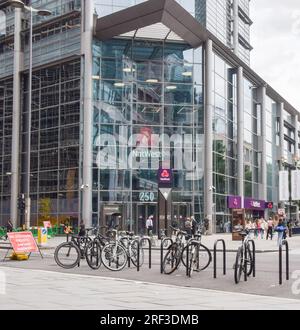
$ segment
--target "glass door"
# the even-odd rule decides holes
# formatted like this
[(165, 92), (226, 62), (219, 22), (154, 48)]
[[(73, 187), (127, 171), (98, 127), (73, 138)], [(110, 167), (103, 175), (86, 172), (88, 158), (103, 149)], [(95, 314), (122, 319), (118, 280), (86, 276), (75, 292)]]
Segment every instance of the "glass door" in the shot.
[(183, 229), (184, 229), (184, 227), (185, 221), (187, 217), (191, 217), (192, 205), (187, 203), (184, 204), (180, 203), (174, 203), (172, 207), (172, 225), (175, 226), (175, 225), (180, 228)]
[(153, 234), (156, 235), (158, 231), (157, 228), (158, 224), (157, 217), (157, 205), (155, 204), (137, 204), (134, 208), (134, 216), (132, 229), (135, 233), (142, 234), (146, 234), (146, 221), (151, 214), (154, 218), (153, 223)]

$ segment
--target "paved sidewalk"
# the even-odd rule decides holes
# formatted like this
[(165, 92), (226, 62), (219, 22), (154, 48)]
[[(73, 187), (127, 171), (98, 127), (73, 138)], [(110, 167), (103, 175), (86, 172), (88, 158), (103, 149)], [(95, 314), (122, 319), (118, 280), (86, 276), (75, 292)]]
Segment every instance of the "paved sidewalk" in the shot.
[(46, 309), (51, 310), (57, 309), (61, 310), (72, 309), (107, 310), (132, 310), (136, 309), (147, 310), (210, 310), (224, 309), (229, 310), (251, 309), (262, 310), (270, 309), (275, 310), (291, 309), (300, 310), (300, 302), (296, 300), (245, 294), (224, 292), (204, 289), (180, 287), (162, 284), (157, 284), (127, 280), (81, 275), (59, 273), (48, 271), (8, 268), (0, 267), (0, 278), (6, 278), (5, 288), (7, 293), (0, 292), (0, 309), (5, 310), (15, 309), (36, 310)]
[[(232, 234), (216, 234), (211, 236), (203, 236), (202, 239), (203, 244), (207, 246), (209, 249), (213, 249), (215, 241), (220, 239), (224, 239), (226, 243), (226, 247), (228, 251), (236, 251), (241, 244), (241, 242), (237, 241), (232, 241)], [(262, 239), (255, 239), (256, 246), (257, 252), (273, 252), (278, 251), (277, 240), (277, 235), (275, 234), (273, 241)], [(50, 250), (54, 249), (60, 244), (66, 241), (66, 237), (56, 237), (48, 240), (48, 244), (41, 248)], [(291, 238), (288, 238), (289, 246), (291, 250), (300, 250), (300, 236), (295, 236)], [(160, 241), (158, 241), (155, 248), (160, 248)]]

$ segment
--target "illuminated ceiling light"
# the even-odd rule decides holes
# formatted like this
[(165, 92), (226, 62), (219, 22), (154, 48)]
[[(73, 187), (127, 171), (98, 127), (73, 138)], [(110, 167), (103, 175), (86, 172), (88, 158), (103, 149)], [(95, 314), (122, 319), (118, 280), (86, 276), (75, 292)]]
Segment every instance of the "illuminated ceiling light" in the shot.
[(177, 88), (177, 86), (171, 85), (170, 86), (166, 86), (166, 89), (169, 90), (176, 90)]
[(100, 80), (101, 78), (101, 77), (97, 75), (93, 75), (92, 78), (94, 80)]
[(158, 83), (158, 79), (147, 79), (146, 82), (149, 83)]
[(123, 83), (114, 83), (114, 86), (117, 87), (123, 87), (126, 85)]
[(184, 63), (184, 66), (189, 67), (193, 67), (193, 64), (191, 63)]
[(182, 75), (186, 77), (191, 77), (192, 76), (192, 72), (188, 71), (187, 72), (183, 72)]
[(127, 73), (131, 73), (137, 71), (135, 69), (128, 67), (126, 68), (125, 69), (124, 67), (123, 72)]

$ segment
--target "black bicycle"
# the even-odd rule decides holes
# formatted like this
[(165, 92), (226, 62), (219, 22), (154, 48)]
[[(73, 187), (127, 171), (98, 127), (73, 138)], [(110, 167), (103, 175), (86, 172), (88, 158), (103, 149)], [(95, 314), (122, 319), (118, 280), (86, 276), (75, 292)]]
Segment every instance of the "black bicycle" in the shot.
[(237, 285), (240, 281), (242, 274), (247, 272), (248, 277), (252, 274), (253, 270), (253, 256), (252, 251), (250, 247), (249, 238), (250, 231), (249, 230), (247, 231), (242, 231), (239, 233), (242, 238), (242, 244), (239, 248), (237, 252), (236, 259), (234, 266), (234, 276), (235, 282)]
[(54, 253), (54, 258), (57, 264), (61, 267), (67, 269), (71, 269), (75, 267), (80, 265), (80, 260), (85, 259), (86, 253), (86, 249), (88, 245), (92, 240), (87, 233), (90, 231), (95, 229), (91, 228), (86, 230), (87, 234), (85, 236), (73, 235), (71, 236), (71, 240), (63, 243), (59, 245), (56, 249)]
[[(104, 227), (95, 227), (94, 230), (95, 237), (91, 241), (87, 243), (85, 250), (85, 257), (88, 264), (91, 269), (95, 270), (99, 269), (102, 263), (101, 254), (102, 249), (105, 245), (110, 243), (114, 238), (111, 230), (110, 229), (109, 231), (107, 226), (102, 226)], [(101, 229), (105, 229), (107, 230), (105, 235), (101, 234)]]
[(212, 258), (210, 250), (205, 246), (201, 242), (202, 235), (199, 231), (193, 238), (184, 231), (171, 227), (170, 227), (173, 231), (177, 232), (176, 237), (176, 241), (170, 245), (163, 261), (163, 269), (164, 273), (169, 275), (178, 269), (181, 263), (186, 267), (187, 256), (186, 255), (188, 247), (189, 257), (188, 263), (189, 271), (190, 275), (193, 270), (202, 271), (206, 269), (210, 265)]

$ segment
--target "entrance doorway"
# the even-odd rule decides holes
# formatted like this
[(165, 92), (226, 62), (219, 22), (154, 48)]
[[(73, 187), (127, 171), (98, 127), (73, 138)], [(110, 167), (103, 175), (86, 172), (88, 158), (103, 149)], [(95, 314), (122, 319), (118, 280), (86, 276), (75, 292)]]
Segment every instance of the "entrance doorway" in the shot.
[(101, 206), (100, 226), (102, 227), (106, 226), (111, 227), (118, 225), (118, 230), (125, 230), (126, 216), (126, 206), (122, 205), (114, 204), (105, 204)]
[(153, 234), (157, 236), (158, 230), (157, 208), (157, 204), (152, 204), (148, 203), (150, 204), (135, 204), (133, 218), (132, 229), (135, 233), (142, 234), (146, 234), (146, 221), (150, 215), (154, 215), (153, 226)]
[(176, 224), (180, 227), (178, 228), (184, 228), (185, 220), (187, 217), (191, 217), (192, 215), (192, 204), (186, 203), (173, 203), (172, 208), (172, 223), (178, 223)]

